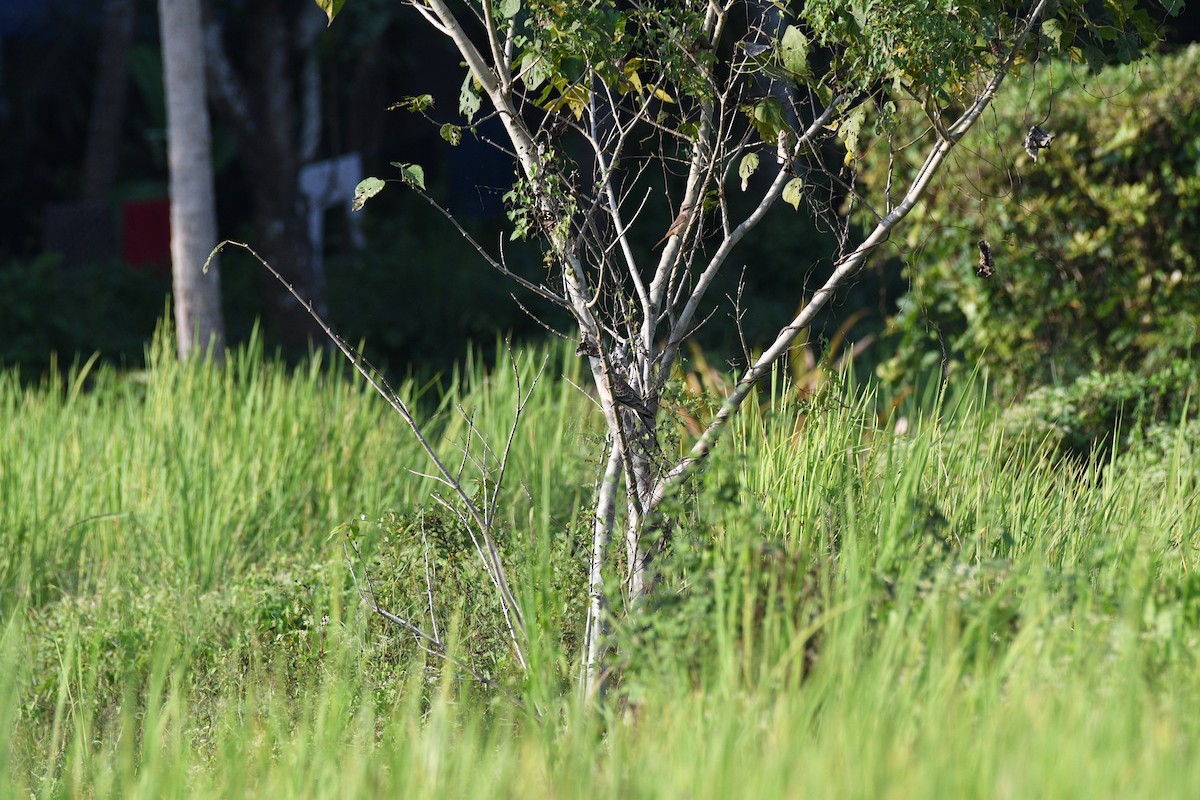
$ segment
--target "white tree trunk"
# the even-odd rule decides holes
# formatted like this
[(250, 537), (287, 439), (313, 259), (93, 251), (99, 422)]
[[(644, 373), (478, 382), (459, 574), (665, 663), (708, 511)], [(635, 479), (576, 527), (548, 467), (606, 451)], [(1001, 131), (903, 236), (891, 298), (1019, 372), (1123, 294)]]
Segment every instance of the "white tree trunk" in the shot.
[(206, 102), (204, 48), (199, 0), (159, 0), (159, 9), (167, 111), (171, 209), (171, 247), (174, 303), (179, 358), (186, 358), (198, 347), (220, 360), (225, 347), (224, 326), (220, 300), (220, 278), (215, 256), (204, 272), (206, 260), (217, 244), (214, 185), (212, 168), (210, 122)]
[(613, 532), (622, 468), (622, 454), (610, 437), (611, 450), (606, 461), (606, 469), (598, 486), (595, 516), (593, 522), (592, 548), (589, 570), (589, 601), (585, 632), (584, 661), (585, 696), (591, 701), (602, 688), (601, 673), (608, 629), (608, 612), (604, 582), (604, 570), (608, 566), (607, 553)]

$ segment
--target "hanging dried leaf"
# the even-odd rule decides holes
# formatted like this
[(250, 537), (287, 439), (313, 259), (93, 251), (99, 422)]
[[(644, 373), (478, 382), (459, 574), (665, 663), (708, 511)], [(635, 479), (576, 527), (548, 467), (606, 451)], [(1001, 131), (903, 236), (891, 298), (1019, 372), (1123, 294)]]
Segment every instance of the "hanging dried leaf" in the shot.
[(1024, 141), (1024, 148), (1031, 158), (1036, 162), (1038, 158), (1038, 153), (1040, 149), (1048, 148), (1056, 137), (1056, 135), (1046, 131), (1038, 125), (1035, 125), (1030, 128)]
[(990, 245), (987, 241), (982, 239), (978, 241), (978, 246), (980, 253), (977, 274), (980, 278), (986, 279), (992, 277), (995, 271), (995, 264)]

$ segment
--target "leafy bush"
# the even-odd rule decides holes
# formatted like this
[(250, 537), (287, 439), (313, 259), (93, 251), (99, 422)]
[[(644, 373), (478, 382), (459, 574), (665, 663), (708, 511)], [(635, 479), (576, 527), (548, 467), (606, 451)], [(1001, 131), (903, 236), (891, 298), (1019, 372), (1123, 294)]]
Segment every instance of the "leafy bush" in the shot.
[(140, 364), (146, 340), (150, 337), (167, 301), (169, 287), (146, 273), (140, 273), (115, 260), (65, 270), (59, 267), (57, 255), (49, 255), (27, 260), (14, 260), (0, 265), (0, 366), (16, 366), (27, 372), (43, 370), (56, 353), (69, 360), (73, 354), (99, 352), (106, 357)]
[[(503, 685), (521, 680), (521, 668), (513, 658), (508, 625), (501, 603), (480, 558), (475, 537), (447, 507), (431, 503), (427, 506), (384, 512), (378, 520), (357, 519), (338, 528), (355, 554), (354, 572), (362, 588), (367, 588), (379, 606), (442, 641), (455, 658), (467, 663), (477, 673)], [(493, 531), (503, 562), (539, 572), (534, 627), (569, 650), (579, 647), (575, 622), (582, 614), (587, 601), (586, 530), (570, 531), (540, 543), (532, 536), (498, 525)], [(372, 615), (371, 624), (396, 644), (382, 653), (384, 670), (419, 658), (424, 645), (399, 626)], [(435, 656), (429, 660), (429, 668), (436, 672), (445, 664)], [(474, 500), (484, 503), (482, 492)]]
[(1117, 472), (1131, 473), (1139, 477), (1146, 485), (1167, 488), (1171, 487), (1172, 478), (1186, 474), (1188, 465), (1200, 463), (1200, 419), (1193, 418), (1184, 421), (1157, 423), (1136, 432), (1130, 436), (1126, 451), (1117, 464)]
[[(1112, 68), (1092, 76), (1080, 68), (1028, 64), (1006, 85), (981, 130), (964, 143), (971, 153), (944, 171), (921, 205), (913, 209), (903, 245), (910, 288), (890, 326), (900, 352), (881, 372), (892, 379), (950, 358), (992, 367), (1001, 387), (1018, 394), (1036, 385), (1119, 369), (1150, 375), (1191, 352), (1198, 339), (1200, 281), (1194, 233), (1200, 220), (1200, 86), (1194, 78), (1200, 68), (1200, 47), (1148, 63)], [(883, 146), (873, 148), (861, 165), (867, 182), (882, 184), (887, 178), (889, 155)], [(1035, 162), (1023, 150), (1024, 136), (1035, 123), (1057, 136)], [(996, 266), (993, 278), (976, 277), (979, 240), (989, 241)], [(930, 123), (917, 108), (902, 108), (897, 125), (910, 127), (914, 137)], [(897, 166), (906, 160), (904, 151), (895, 154)]]
[[(1006, 418), (1006, 429), (1018, 438), (1032, 438), (1045, 441), (1066, 453), (1086, 457), (1094, 452), (1106, 453), (1112, 445), (1114, 436), (1120, 435), (1122, 445), (1162, 439), (1163, 426), (1169, 427), (1190, 413), (1194, 416), (1196, 403), (1195, 390), (1200, 384), (1200, 367), (1189, 361), (1178, 361), (1150, 375), (1121, 371), (1104, 374), (1094, 372), (1079, 378), (1067, 386), (1046, 386), (1031, 392), (1022, 403), (1011, 408)], [(1143, 425), (1159, 433), (1150, 433), (1142, 430)]]

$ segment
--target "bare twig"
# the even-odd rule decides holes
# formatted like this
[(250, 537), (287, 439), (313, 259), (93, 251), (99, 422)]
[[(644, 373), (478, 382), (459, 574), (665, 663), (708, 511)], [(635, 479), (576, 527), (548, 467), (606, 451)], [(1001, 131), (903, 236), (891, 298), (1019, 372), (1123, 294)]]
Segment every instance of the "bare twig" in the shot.
[(356, 543), (352, 542), (348, 545), (343, 543), (344, 553), (352, 579), (362, 599), (369, 609), (384, 619), (409, 633), (423, 650), (441, 659), (463, 671), (481, 684), (506, 695), (510, 701), (519, 707), (524, 708), (524, 702), (498, 683), (484, 675), (469, 664), (451, 654), (437, 635), (430, 634), (411, 621), (380, 606), (364, 564), (363, 573), (363, 584), (360, 584), (353, 560), (350, 556), (351, 549), (357, 559), (362, 563), (362, 555)]
[(270, 272), (307, 311), (335, 345), (369, 384), (402, 418), (439, 475), (448, 483), (481, 535), (483, 542), (479, 552), (485, 568), (498, 592), (515, 654), (522, 668), (528, 668), (521, 642), (524, 629), (523, 616), (509, 585), (506, 570), (500, 558), (499, 551), (486, 518), (431, 445), (406, 404), (378, 371), (371, 368), (358, 352), (339, 337), (312, 307), (279, 272), (248, 245), (226, 239), (218, 245), (210, 256), (210, 260), (227, 245), (239, 247), (251, 254), (262, 266)]
[(436, 618), (436, 612), (433, 594), (433, 587), (436, 580), (436, 565), (430, 557), (430, 549), (426, 533), (424, 513), (422, 510), (420, 517), (420, 523), (425, 569), (426, 590), (430, 620), (433, 631), (433, 637), (440, 641), (440, 634)]

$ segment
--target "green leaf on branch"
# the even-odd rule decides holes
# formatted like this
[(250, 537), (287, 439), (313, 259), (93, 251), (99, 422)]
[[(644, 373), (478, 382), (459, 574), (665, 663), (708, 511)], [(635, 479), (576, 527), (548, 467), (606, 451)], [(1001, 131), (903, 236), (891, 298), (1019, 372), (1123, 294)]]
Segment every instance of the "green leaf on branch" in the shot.
[(462, 127), (447, 123), (442, 125), (439, 131), (441, 138), (453, 146), (459, 146), (462, 136)]
[(798, 211), (803, 195), (803, 179), (796, 177), (790, 180), (785, 186), (782, 193), (783, 200)]
[(867, 110), (865, 105), (859, 105), (837, 124), (837, 136), (842, 142), (846, 150), (844, 161), (845, 165), (850, 165), (859, 155), (859, 142)]
[(334, 18), (345, 4), (346, 0), (315, 0), (318, 7), (326, 14), (328, 21), (327, 25), (331, 25)]
[(518, 186), (503, 195), (503, 200), (507, 208), (506, 214), (514, 226), (509, 238), (513, 241), (525, 239), (529, 234), (531, 229), (526, 197), (522, 187), (519, 183)]
[(499, 7), (499, 11), (501, 16), (506, 19), (510, 19), (516, 16), (520, 10), (520, 0), (500, 0)]
[(760, 160), (758, 153), (751, 152), (744, 155), (739, 165), (738, 174), (741, 181), (740, 185), (741, 191), (745, 192), (748, 187), (748, 183), (749, 179), (759, 167)]
[(373, 177), (368, 177), (357, 184), (352, 205), (353, 210), (358, 211), (362, 209), (366, 201), (380, 192), (384, 187), (385, 183), (383, 180)]
[(433, 97), (428, 94), (413, 96), (408, 96), (388, 107), (388, 111), (401, 110), (420, 113), (433, 106), (434, 102)]
[(460, 91), (459, 105), (460, 111), (470, 124), (481, 107), (481, 98), (475, 86), (475, 82), (473, 76), (468, 72), (465, 78)]
[(415, 186), (421, 190), (425, 190), (424, 171), (420, 165), (397, 162), (391, 162), (391, 165), (400, 170), (401, 174), (401, 179), (408, 185)]
[(558, 112), (565, 108), (569, 110), (576, 120), (580, 120), (590, 99), (590, 94), (586, 87), (576, 82), (568, 81), (560, 77), (554, 77), (543, 96), (543, 100), (552, 90), (556, 90), (560, 93), (559, 97), (546, 104), (546, 109), (553, 112)]
[(1063, 32), (1061, 22), (1056, 19), (1048, 19), (1042, 24), (1041, 32), (1043, 39), (1053, 45), (1052, 52), (1058, 52), (1061, 47)]
[(776, 98), (767, 98), (752, 106), (744, 106), (740, 109), (748, 115), (763, 141), (775, 143), (779, 131), (787, 127), (782, 105)]
[(523, 81), (528, 89), (535, 90), (545, 83), (549, 77), (546, 59), (540, 53), (529, 51), (520, 60), (520, 71)]
[(808, 38), (795, 26), (788, 25), (780, 41), (779, 54), (783, 67), (789, 72), (797, 76), (804, 76), (809, 73), (807, 60), (808, 48)]
[(628, 92), (641, 93), (643, 89), (643, 84), (638, 70), (639, 70), (643, 62), (641, 58), (632, 58), (625, 63), (622, 71), (623, 75), (624, 81), (620, 86), (621, 92)]

